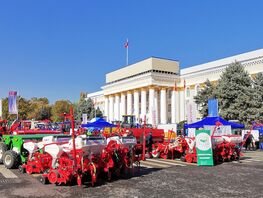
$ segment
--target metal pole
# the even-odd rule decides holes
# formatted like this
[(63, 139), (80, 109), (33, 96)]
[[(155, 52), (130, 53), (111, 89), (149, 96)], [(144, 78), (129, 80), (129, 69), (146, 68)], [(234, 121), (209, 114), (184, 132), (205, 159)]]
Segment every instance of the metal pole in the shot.
[(74, 164), (74, 167), (76, 167), (76, 152), (75, 137), (75, 132), (74, 130), (75, 126), (74, 121), (74, 117), (73, 106), (71, 106), (70, 109), (70, 117), (71, 121), (72, 135), (73, 149)]
[(142, 160), (145, 161), (145, 156), (146, 144), (145, 140), (146, 141), (145, 133), (146, 123), (146, 115), (145, 115), (144, 119), (144, 123), (143, 138), (143, 149)]
[(126, 45), (126, 65), (128, 65), (128, 53), (129, 49), (128, 51), (129, 47), (128, 40), (127, 38)]

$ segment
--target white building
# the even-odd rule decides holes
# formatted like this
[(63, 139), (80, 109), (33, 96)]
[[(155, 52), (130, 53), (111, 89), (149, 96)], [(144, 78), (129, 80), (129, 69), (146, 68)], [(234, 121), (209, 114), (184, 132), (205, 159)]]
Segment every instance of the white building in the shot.
[(261, 72), (263, 72), (263, 49), (250, 52), (190, 67), (180, 70), (179, 61), (165, 59), (152, 57), (123, 68), (106, 74), (106, 84), (102, 87), (102, 91), (96, 92), (89, 95), (100, 107), (108, 121), (121, 120), (122, 115), (127, 114), (132, 114), (136, 116), (137, 121), (146, 117), (148, 123), (155, 125), (164, 124), (177, 123), (183, 120), (187, 120), (193, 122), (201, 118), (195, 105), (193, 98), (204, 84), (207, 78), (212, 82), (216, 82), (225, 68), (230, 64), (236, 61), (240, 62), (251, 75)]

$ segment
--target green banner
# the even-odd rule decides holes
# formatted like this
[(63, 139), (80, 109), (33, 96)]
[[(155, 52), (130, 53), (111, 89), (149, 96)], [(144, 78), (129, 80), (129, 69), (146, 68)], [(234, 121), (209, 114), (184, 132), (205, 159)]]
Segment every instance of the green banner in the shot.
[(197, 158), (197, 162), (198, 166), (212, 166), (214, 165), (213, 160), (213, 156), (212, 145), (211, 141), (210, 130), (196, 130), (195, 134), (196, 146)]

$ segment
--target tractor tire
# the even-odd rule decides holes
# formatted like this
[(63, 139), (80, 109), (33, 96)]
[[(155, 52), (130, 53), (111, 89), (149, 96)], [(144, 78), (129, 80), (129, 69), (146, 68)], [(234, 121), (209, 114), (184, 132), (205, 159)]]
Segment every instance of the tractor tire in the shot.
[(26, 169), (21, 166), (23, 165), (19, 165), (19, 167), (18, 168), (21, 173), (26, 173)]
[(9, 150), (5, 152), (3, 156), (3, 162), (6, 168), (9, 169), (13, 169), (18, 167), (20, 161), (19, 154), (18, 155), (15, 151)]
[(1, 142), (0, 143), (0, 164), (4, 163), (3, 162), (3, 157), (4, 153), (8, 150), (8, 147), (5, 143)]
[(41, 183), (45, 185), (48, 184), (49, 184), (48, 178), (41, 175), (39, 178), (38, 178)]

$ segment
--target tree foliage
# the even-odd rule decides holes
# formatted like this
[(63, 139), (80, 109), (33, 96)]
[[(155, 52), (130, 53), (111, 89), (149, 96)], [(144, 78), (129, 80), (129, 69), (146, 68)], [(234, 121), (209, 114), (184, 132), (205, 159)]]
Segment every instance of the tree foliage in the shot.
[(95, 117), (102, 117), (102, 113), (98, 107), (97, 107), (95, 111), (95, 107), (94, 104), (91, 98), (86, 98), (87, 94), (82, 92), (80, 95), (80, 98), (76, 106), (76, 117), (77, 121), (81, 122), (82, 120), (82, 116), (83, 114), (87, 114), (87, 119), (90, 120)]
[(30, 119), (41, 120), (50, 119), (51, 117), (51, 106), (49, 104), (49, 100), (46, 98), (32, 98), (30, 101), (30, 107), (29, 105), (30, 111), (28, 115), (29, 120)]
[(194, 98), (195, 102), (199, 107), (199, 111), (202, 116), (205, 117), (208, 115), (208, 100), (214, 98), (215, 98), (215, 88), (209, 80), (207, 79), (204, 84), (205, 84), (203, 89), (199, 90), (197, 94)]
[(219, 101), (219, 114), (224, 118), (228, 120), (238, 120), (245, 123), (250, 123), (252, 119), (253, 111), (252, 113), (253, 103), (252, 82), (250, 77), (248, 73), (240, 63), (236, 62), (231, 64), (225, 69), (220, 78), (217, 85), (216, 90), (216, 96)]
[(66, 100), (58, 100), (58, 102), (57, 100), (53, 106), (52, 107), (52, 111), (51, 109), (52, 114), (52, 118), (51, 116), (52, 121), (56, 122), (60, 122), (64, 120), (63, 114), (65, 114), (63, 113), (69, 114), (71, 103), (70, 101)]
[(254, 105), (254, 116), (255, 120), (259, 121), (263, 123), (263, 75), (262, 73), (258, 73), (253, 80), (253, 93), (254, 99), (253, 97)]

